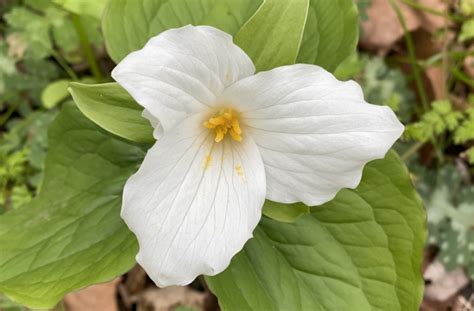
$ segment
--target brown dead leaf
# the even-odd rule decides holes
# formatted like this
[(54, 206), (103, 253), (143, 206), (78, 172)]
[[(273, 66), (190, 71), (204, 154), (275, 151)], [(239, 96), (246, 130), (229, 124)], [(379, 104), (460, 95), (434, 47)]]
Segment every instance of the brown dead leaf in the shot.
[(458, 297), (455, 302), (453, 307), (453, 311), (470, 311), (474, 310), (474, 294), (471, 294), (469, 298), (467, 300), (465, 297), (461, 296)]
[[(378, 52), (383, 55), (387, 53), (393, 46), (403, 35), (403, 29), (395, 12), (392, 8), (388, 0), (373, 0), (372, 4), (367, 13), (369, 17), (362, 25), (363, 31), (362, 30), (361, 46), (367, 49)], [(403, 15), (409, 31), (413, 31), (417, 29), (424, 29), (430, 33), (445, 26), (447, 22), (445, 18), (417, 10), (399, 1), (397, 2)], [(419, 0), (419, 3), (431, 7), (443, 12), (447, 10), (447, 5), (441, 0)]]
[(64, 299), (66, 310), (71, 311), (117, 311), (118, 307), (116, 301), (116, 293), (117, 285), (120, 281), (120, 277), (108, 283), (100, 284), (91, 286), (73, 293), (67, 294)]
[[(388, 0), (373, 0), (371, 6), (367, 12), (368, 16), (368, 20), (364, 21), (362, 25), (363, 30), (362, 32), (361, 45), (366, 49), (378, 51), (384, 54), (403, 36), (403, 30), (395, 12), (392, 8)], [(407, 28), (412, 31), (420, 27), (420, 21), (416, 14), (405, 5), (401, 5), (400, 7), (405, 17), (407, 24)]]
[(469, 56), (464, 59), (464, 70), (467, 75), (473, 79), (474, 79), (474, 56)]
[(21, 36), (19, 33), (11, 33), (6, 37), (6, 41), (8, 45), (8, 53), (9, 55), (17, 60), (22, 60), (27, 47), (27, 43), (26, 42)]
[(205, 310), (206, 294), (201, 292), (196, 291), (189, 287), (176, 286), (172, 286), (160, 289), (156, 288), (147, 290), (141, 294), (137, 310), (140, 311), (152, 310), (157, 311), (173, 311), (178, 306), (186, 306), (195, 308), (197, 310)]
[(434, 99), (442, 99), (446, 98), (447, 95), (445, 86), (447, 77), (445, 70), (440, 66), (436, 67), (430, 67), (425, 70), (425, 74), (430, 82), (430, 84), (433, 94)]
[[(432, 33), (448, 25), (448, 21), (446, 18), (426, 12), (421, 12), (423, 11), (413, 9), (419, 17), (422, 28), (428, 32)], [(440, 0), (417, 0), (418, 3), (439, 12), (448, 12), (449, 10), (448, 5), (446, 1)]]
[(461, 268), (451, 271), (446, 271), (442, 263), (438, 261), (434, 261), (427, 269), (424, 274), (425, 280), (429, 280), (431, 283), (426, 288), (425, 293), (425, 297), (434, 301), (446, 301), (462, 289), (469, 284), (469, 279)]

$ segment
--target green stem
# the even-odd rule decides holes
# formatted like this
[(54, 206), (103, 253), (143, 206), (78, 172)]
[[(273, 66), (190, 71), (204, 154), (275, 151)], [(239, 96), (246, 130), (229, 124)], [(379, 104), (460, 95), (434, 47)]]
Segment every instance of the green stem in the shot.
[(53, 51), (52, 49), (51, 54), (61, 67), (69, 76), (72, 80), (76, 81), (80, 80), (74, 71), (63, 58), (61, 55), (54, 50)]
[(17, 101), (13, 104), (9, 105), (8, 109), (4, 114), (0, 116), (0, 126), (3, 126), (8, 120), (13, 113), (17, 109), (20, 104), (20, 101)]
[[(446, 56), (455, 61), (463, 59), (468, 56), (474, 55), (474, 51), (446, 51), (446, 53), (438, 53), (431, 56), (425, 60), (416, 60), (419, 67), (427, 68), (437, 64), (438, 63), (443, 61), (444, 55), (442, 54), (446, 54)], [(404, 63), (411, 63), (411, 59), (406, 57), (400, 56), (390, 56), (386, 58), (399, 62)]]
[(82, 24), (80, 17), (76, 14), (72, 14), (72, 20), (82, 46), (84, 54), (94, 77), (97, 82), (101, 82), (103, 79), (103, 77), (93, 52), (86, 32)]
[(406, 161), (414, 155), (420, 149), (425, 145), (425, 142), (418, 142), (414, 144), (408, 149), (408, 150), (401, 155), (401, 159), (404, 161)]
[(416, 56), (416, 52), (412, 38), (410, 33), (408, 30), (405, 19), (399, 7), (394, 0), (389, 0), (392, 7), (396, 13), (404, 32), (405, 41), (407, 46), (408, 51), (411, 64), (416, 85), (424, 111), (429, 111), (429, 104), (425, 89), (424, 88), (422, 78), (419, 69)]
[(447, 19), (461, 22), (465, 19), (459, 16), (453, 15), (439, 11), (436, 10), (432, 8), (413, 1), (411, 0), (401, 0), (401, 2), (405, 3), (405, 4), (410, 6), (421, 11), (423, 11), (431, 14), (434, 15), (443, 17)]
[(11, 199), (10, 201), (11, 194), (11, 190), (8, 184), (10, 183), (7, 181), (3, 190), (3, 195), (4, 207), (5, 211), (8, 211), (10, 208)]
[(474, 82), (471, 78), (466, 75), (460, 70), (457, 68), (451, 68), (450, 71), (456, 79), (460, 80), (461, 81), (471, 87), (474, 87)]
[(436, 155), (438, 159), (438, 168), (440, 168), (445, 161), (443, 150), (439, 148), (436, 144), (436, 142), (433, 138), (432, 141), (432, 142), (435, 148)]
[[(397, 3), (393, 0), (389, 0), (390, 4), (394, 10), (399, 20), (404, 32), (404, 36), (407, 48), (415, 82), (424, 112), (428, 111), (430, 109), (429, 104), (428, 97), (424, 88), (423, 82), (418, 63), (416, 56), (416, 52), (412, 37), (409, 31), (404, 17)], [(438, 144), (436, 138), (432, 136), (431, 142), (435, 148), (436, 154), (440, 163), (444, 163), (444, 156), (442, 150)]]

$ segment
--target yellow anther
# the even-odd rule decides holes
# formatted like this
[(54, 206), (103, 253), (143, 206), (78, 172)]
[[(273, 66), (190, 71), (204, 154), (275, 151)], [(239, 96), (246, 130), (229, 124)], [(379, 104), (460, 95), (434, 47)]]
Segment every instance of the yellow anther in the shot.
[(242, 131), (240, 127), (238, 113), (230, 108), (219, 110), (213, 117), (203, 123), (203, 125), (206, 128), (215, 130), (215, 142), (219, 142), (223, 140), (226, 134), (229, 133), (232, 139), (239, 142), (242, 141)]
[(215, 142), (219, 143), (218, 142), (222, 141), (225, 135), (224, 131), (221, 127), (217, 127), (219, 128), (216, 128), (216, 131)]
[(238, 119), (233, 119), (231, 125), (232, 125), (232, 129), (238, 134), (242, 134), (242, 133), (239, 123)]
[(216, 125), (221, 125), (226, 123), (226, 119), (222, 116), (218, 116), (220, 117), (211, 118), (209, 119), (209, 123), (218, 126)]
[(206, 121), (205, 123), (204, 121), (204, 125), (203, 123), (204, 127), (205, 127), (209, 129), (213, 129), (217, 126), (210, 123), (211, 122)]
[(240, 134), (236, 132), (232, 127), (229, 131), (230, 136), (236, 141), (240, 142), (241, 140), (242, 142), (242, 138)]

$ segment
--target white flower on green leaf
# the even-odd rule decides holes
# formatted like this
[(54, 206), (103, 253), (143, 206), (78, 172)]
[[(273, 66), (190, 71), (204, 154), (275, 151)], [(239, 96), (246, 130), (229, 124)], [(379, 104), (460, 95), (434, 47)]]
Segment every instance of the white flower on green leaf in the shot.
[(365, 103), (360, 86), (353, 81), (341, 82), (319, 66), (301, 64), (284, 66), (256, 74), (252, 61), (232, 40), (231, 36), (215, 28), (186, 26), (164, 32), (149, 41), (144, 48), (129, 55), (114, 69), (112, 76), (145, 108), (144, 116), (151, 120), (158, 140), (148, 152), (139, 170), (126, 183), (123, 198), (122, 217), (138, 238), (140, 249), (137, 260), (159, 286), (189, 284), (200, 274), (214, 275), (223, 271), (229, 264), (232, 257), (241, 250), (259, 222), (265, 199), (285, 203), (303, 202), (311, 207), (331, 200), (342, 187), (355, 188), (360, 181), (363, 167), (370, 160), (382, 158), (403, 131), (403, 127), (389, 108)]

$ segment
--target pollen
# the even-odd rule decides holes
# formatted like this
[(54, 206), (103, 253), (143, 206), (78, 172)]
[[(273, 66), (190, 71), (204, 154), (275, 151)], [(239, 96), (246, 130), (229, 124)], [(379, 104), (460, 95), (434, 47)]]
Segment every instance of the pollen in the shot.
[(204, 162), (204, 168), (206, 169), (210, 167), (211, 165), (212, 160), (212, 156), (209, 154), (205, 157)]
[(215, 142), (220, 143), (223, 139), (228, 133), (232, 139), (241, 143), (242, 139), (242, 131), (240, 127), (239, 121), (239, 117), (238, 113), (234, 109), (229, 108), (219, 110), (213, 117), (203, 123), (204, 127), (215, 131)]
[(241, 165), (237, 165), (235, 168), (237, 175), (241, 177), (244, 177), (244, 173)]

